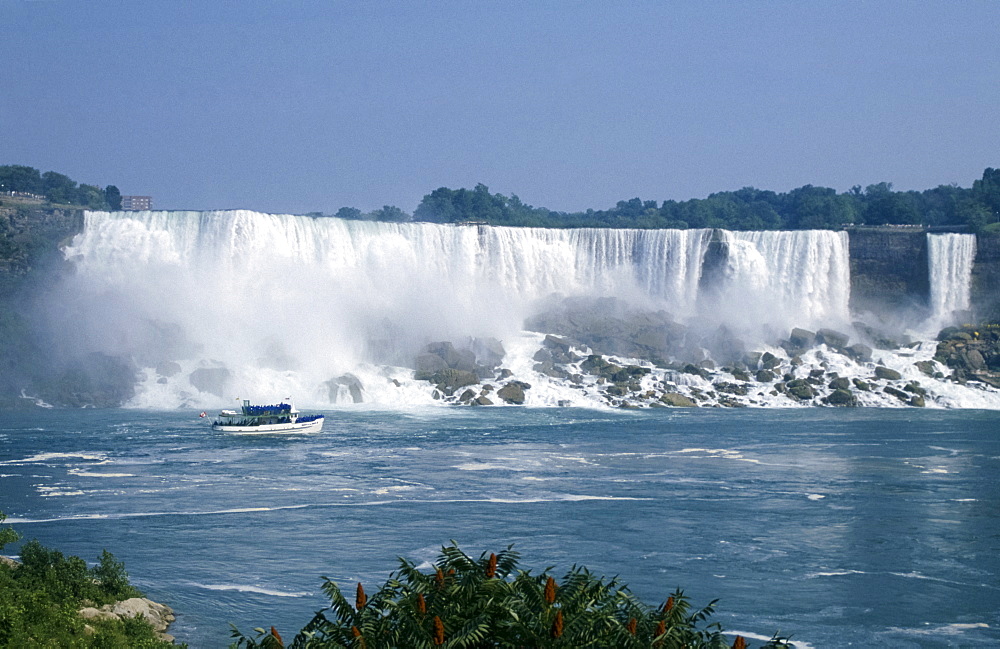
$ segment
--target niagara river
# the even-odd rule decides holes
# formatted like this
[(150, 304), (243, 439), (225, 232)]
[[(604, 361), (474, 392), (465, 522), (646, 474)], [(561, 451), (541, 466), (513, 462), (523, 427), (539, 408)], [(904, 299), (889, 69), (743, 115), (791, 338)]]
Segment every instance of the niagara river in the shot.
[(226, 646), (231, 622), (244, 631), (273, 623), (287, 638), (324, 605), (320, 576), (328, 576), (347, 590), (382, 583), (400, 556), (424, 565), (451, 539), (473, 555), (515, 545), (529, 567), (562, 573), (576, 563), (625, 582), (640, 599), (655, 605), (680, 586), (699, 607), (719, 597), (714, 621), (751, 639), (790, 634), (797, 647), (987, 647), (1000, 641), (999, 489), (1000, 417), (995, 411), (891, 409), (670, 409), (631, 411), (567, 408), (443, 408), (430, 406), (396, 410), (351, 406), (327, 411), (327, 427), (318, 435), (250, 438), (213, 433), (195, 410), (41, 410), (0, 412), (0, 505), (21, 535), (93, 561), (105, 547), (125, 563), (134, 584), (178, 614), (170, 633), (193, 647)]

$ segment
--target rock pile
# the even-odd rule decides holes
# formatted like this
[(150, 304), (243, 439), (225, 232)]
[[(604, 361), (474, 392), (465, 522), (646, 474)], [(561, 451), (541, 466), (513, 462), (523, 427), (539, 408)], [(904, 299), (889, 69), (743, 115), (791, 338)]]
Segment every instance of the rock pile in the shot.
[[(977, 381), (1000, 389), (1000, 325), (985, 325), (980, 327), (950, 327), (941, 331), (938, 336), (938, 344), (934, 360), (952, 370), (949, 378), (963, 384), (969, 381)], [(928, 374), (927, 369), (921, 366), (921, 370)]]
[(158, 637), (169, 642), (174, 642), (174, 637), (166, 633), (167, 628), (175, 619), (173, 612), (169, 607), (145, 598), (131, 598), (126, 600), (103, 606), (99, 608), (86, 607), (79, 610), (79, 615), (86, 620), (119, 619), (133, 618), (137, 616), (143, 617), (154, 629)]

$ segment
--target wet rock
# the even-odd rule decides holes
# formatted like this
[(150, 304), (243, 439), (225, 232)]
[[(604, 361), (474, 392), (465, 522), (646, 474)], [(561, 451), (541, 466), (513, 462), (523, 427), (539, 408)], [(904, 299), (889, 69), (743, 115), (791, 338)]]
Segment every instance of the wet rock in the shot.
[(497, 392), (497, 397), (510, 404), (520, 405), (525, 402), (525, 390), (531, 387), (530, 385), (520, 381), (513, 381), (500, 388)]
[(795, 379), (785, 384), (785, 392), (800, 400), (807, 400), (816, 396), (816, 393), (810, 384), (803, 379)]
[(601, 375), (603, 370), (611, 365), (609, 362), (599, 355), (591, 354), (580, 365), (581, 370), (588, 373), (596, 375)]
[(981, 370), (986, 368), (986, 363), (981, 353), (976, 349), (969, 349), (965, 355), (967, 366), (975, 370)]
[(925, 407), (925, 398), (920, 395), (915, 395), (910, 399), (909, 404), (915, 407)]
[(569, 352), (572, 346), (569, 340), (549, 334), (544, 337), (543, 344), (545, 347), (565, 354)]
[(869, 383), (863, 380), (857, 378), (853, 378), (852, 382), (859, 390), (866, 391), (870, 391), (871, 387)]
[(928, 376), (933, 377), (936, 371), (936, 364), (932, 361), (918, 361), (913, 364), (921, 371), (921, 372)]
[(506, 352), (501, 342), (495, 338), (489, 337), (485, 338), (476, 338), (472, 340), (471, 346), (471, 350), (475, 355), (478, 363), (488, 368), (492, 369), (498, 367), (504, 359)]
[(861, 343), (857, 343), (844, 349), (844, 353), (857, 362), (870, 362), (872, 359), (873, 352), (872, 348)]
[(830, 347), (836, 349), (845, 348), (849, 340), (849, 336), (840, 332), (831, 329), (823, 328), (816, 331), (816, 339), (817, 343), (825, 344)]
[(887, 386), (882, 390), (886, 393), (896, 397), (902, 401), (909, 403), (911, 399), (911, 395), (901, 390), (895, 388), (891, 386)]
[(748, 390), (746, 386), (734, 383), (720, 382), (713, 385), (713, 386), (717, 392), (744, 396), (748, 394)]
[(690, 363), (684, 366), (681, 371), (684, 373), (699, 376), (706, 379), (710, 378), (710, 372), (703, 368)]
[(887, 380), (899, 380), (903, 377), (898, 371), (882, 366), (877, 366), (874, 371), (877, 378)]
[(352, 374), (348, 373), (327, 382), (330, 401), (335, 403), (338, 399), (340, 385), (341, 386), (347, 387), (353, 403), (363, 403), (363, 385), (358, 377)]
[(538, 363), (549, 363), (551, 364), (553, 360), (552, 353), (548, 350), (544, 348), (539, 348), (531, 358)]
[(823, 400), (830, 405), (852, 407), (857, 405), (857, 399), (853, 393), (847, 389), (836, 389), (832, 392)]
[(840, 377), (832, 380), (828, 385), (831, 389), (836, 390), (850, 390), (851, 382), (848, 378), (844, 377)]
[(452, 395), (457, 389), (471, 385), (477, 384), (481, 381), (476, 373), (449, 368), (436, 372), (429, 378), (430, 382), (434, 383), (439, 391), (447, 395)]
[(205, 392), (221, 397), (225, 397), (231, 378), (231, 373), (227, 368), (221, 367), (214, 367), (212, 368), (199, 368), (193, 371), (188, 377), (191, 385), (200, 391)]
[(781, 362), (780, 358), (774, 355), (769, 352), (765, 352), (761, 357), (761, 364), (763, 369), (771, 370), (779, 366)]
[(750, 375), (746, 371), (739, 369), (734, 368), (731, 372), (735, 379), (740, 381), (747, 382), (751, 380)]
[(418, 380), (426, 380), (436, 372), (448, 368), (448, 363), (441, 357), (436, 354), (424, 353), (417, 356), (414, 361), (415, 373), (414, 378)]
[(476, 392), (471, 389), (466, 389), (459, 398), (460, 401), (465, 402), (470, 402), (478, 396)]
[(803, 349), (807, 349), (813, 346), (816, 342), (816, 333), (800, 328), (793, 328), (788, 339), (796, 348)]
[(776, 378), (774, 372), (768, 369), (761, 369), (757, 371), (755, 377), (758, 382), (770, 383)]
[(471, 405), (483, 406), (487, 406), (494, 405), (490, 399), (485, 396), (481, 395), (472, 401)]
[(671, 392), (661, 394), (660, 401), (666, 405), (676, 407), (695, 407), (697, 404), (690, 398), (679, 393)]
[(165, 361), (157, 364), (155, 370), (159, 377), (169, 378), (174, 376), (182, 371), (181, 367), (178, 363), (171, 361)]

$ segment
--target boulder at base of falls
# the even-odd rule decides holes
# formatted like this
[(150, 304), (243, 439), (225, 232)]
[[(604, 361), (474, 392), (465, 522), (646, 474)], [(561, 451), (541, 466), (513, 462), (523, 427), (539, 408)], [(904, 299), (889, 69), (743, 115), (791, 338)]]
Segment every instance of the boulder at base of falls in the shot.
[(480, 380), (478, 375), (473, 372), (449, 368), (436, 372), (427, 379), (431, 382), (435, 384), (437, 389), (441, 392), (449, 396), (453, 394), (457, 389), (471, 385), (478, 384)]
[(857, 405), (857, 400), (854, 394), (848, 390), (837, 388), (822, 400), (830, 405), (837, 406), (843, 406), (852, 407)]
[(525, 390), (530, 388), (529, 384), (519, 381), (513, 381), (500, 388), (496, 393), (498, 397), (507, 403), (517, 405), (522, 405), (525, 401)]
[(846, 377), (839, 377), (830, 381), (828, 385), (832, 390), (849, 390), (851, 385), (851, 381)]
[(418, 380), (431, 380), (434, 375), (446, 369), (474, 373), (481, 377), (493, 376), (493, 370), (500, 362), (504, 354), (503, 346), (494, 339), (473, 339), (470, 343), (472, 347), (480, 350), (481, 360), (476, 352), (469, 348), (457, 349), (451, 342), (445, 341), (430, 343), (414, 358), (414, 378)]
[(335, 404), (338, 400), (339, 391), (340, 386), (347, 387), (353, 403), (363, 403), (363, 385), (358, 377), (352, 374), (347, 373), (335, 379), (332, 379), (326, 382), (329, 400)]
[(773, 381), (776, 377), (774, 373), (769, 369), (759, 369), (756, 374), (755, 377), (757, 381), (765, 383), (769, 383)]
[(495, 368), (499, 366), (503, 360), (506, 353), (501, 341), (495, 338), (490, 337), (486, 338), (477, 338), (473, 339), (470, 346), (472, 351), (475, 355), (478, 363), (488, 368)]
[(813, 346), (816, 342), (816, 333), (800, 328), (793, 328), (789, 337), (789, 342), (797, 348), (800, 349), (807, 349)]
[(844, 349), (844, 352), (851, 358), (857, 362), (870, 362), (872, 359), (873, 349), (868, 346), (861, 343), (857, 343)]
[(660, 401), (668, 406), (679, 407), (696, 407), (697, 404), (690, 398), (679, 393), (671, 392), (661, 394)]
[(825, 344), (829, 347), (835, 349), (846, 348), (850, 336), (831, 329), (823, 328), (817, 331), (816, 336), (817, 343)]
[(224, 397), (231, 378), (231, 373), (227, 368), (221, 367), (214, 367), (210, 368), (200, 368), (193, 371), (189, 376), (189, 381), (191, 385), (200, 391), (209, 393), (219, 397)]
[(899, 380), (903, 377), (898, 371), (882, 366), (877, 366), (875, 369), (875, 376), (880, 379), (889, 380)]

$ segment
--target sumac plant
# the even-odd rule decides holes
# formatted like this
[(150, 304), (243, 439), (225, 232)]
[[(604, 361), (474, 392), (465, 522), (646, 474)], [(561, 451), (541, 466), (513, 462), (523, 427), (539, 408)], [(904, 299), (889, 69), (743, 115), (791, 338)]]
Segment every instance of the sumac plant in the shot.
[[(652, 607), (640, 601), (616, 578), (606, 580), (575, 564), (560, 580), (550, 575), (551, 567), (538, 574), (518, 568), (520, 556), (511, 546), (497, 553), (483, 553), (477, 561), (453, 544), (442, 549), (432, 571), (424, 572), (402, 557), (397, 571), (376, 591), (370, 593), (359, 583), (352, 603), (335, 583), (324, 577), (322, 589), (331, 602), (290, 640), (284, 640), (275, 627), (256, 629), (252, 638), (234, 629), (232, 647), (254, 649), (390, 649), (582, 648), (721, 649), (748, 646), (744, 638), (727, 639), (718, 623), (707, 623), (716, 602), (694, 610), (681, 589), (671, 593), (662, 604)], [(789, 648), (786, 640), (775, 636), (762, 647), (769, 649)]]

